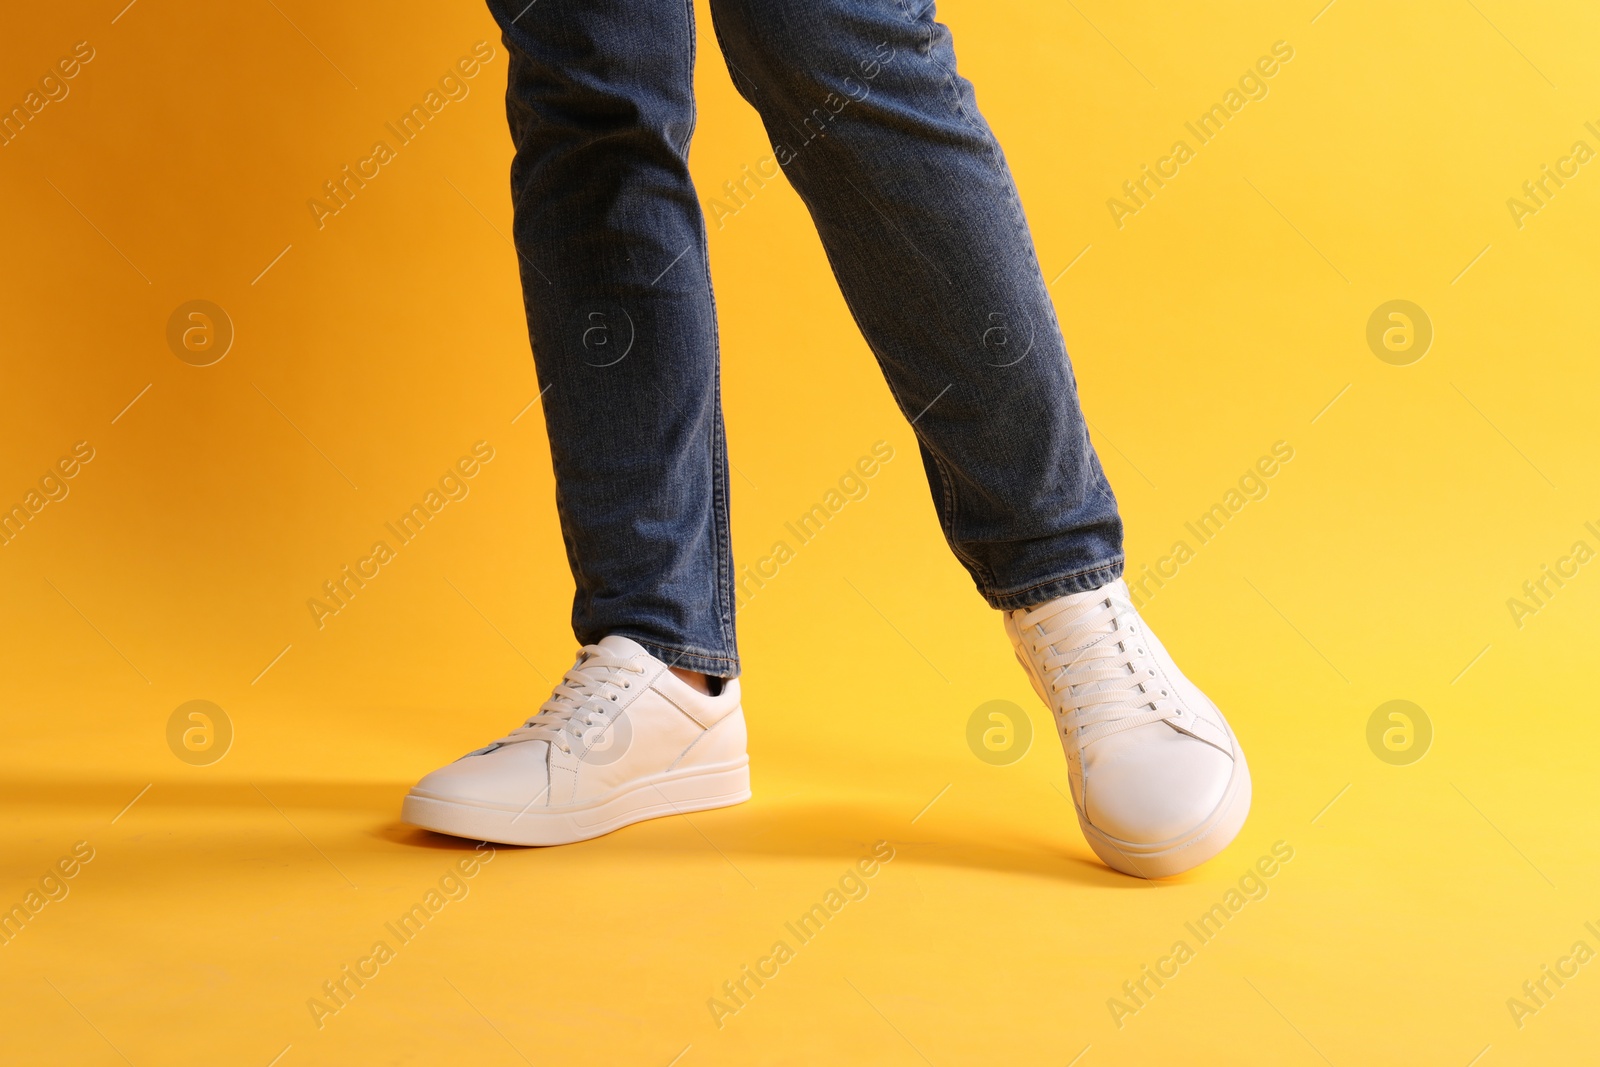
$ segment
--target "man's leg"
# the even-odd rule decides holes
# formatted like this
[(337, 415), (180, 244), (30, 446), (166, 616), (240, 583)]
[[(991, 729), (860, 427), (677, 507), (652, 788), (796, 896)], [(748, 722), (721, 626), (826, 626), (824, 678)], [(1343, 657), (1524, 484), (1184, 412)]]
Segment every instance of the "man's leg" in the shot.
[(1071, 368), (1012, 178), (999, 146), (976, 107), (971, 86), (956, 73), (952, 41), (927, 0), (711, 0), (715, 26), (736, 86), (760, 113), (780, 166), (811, 212), (842, 292), (917, 437), (943, 533), (983, 595), (994, 607), (1014, 609), (1107, 584), (1122, 571), (1122, 528), (1115, 501), (1088, 437)]
[(946, 538), (991, 604), (1005, 610), (1006, 632), (1035, 689), (1055, 715), (1077, 816), (1091, 847), (1108, 865), (1129, 874), (1152, 878), (1184, 871), (1215, 854), (1237, 836), (1250, 806), (1251, 781), (1241, 748), (1218, 708), (1182, 674), (1137, 612), (1122, 581), (1121, 525), (1112, 494), (1089, 441), (1066, 354), (1007, 163), (956, 66), (949, 34), (934, 18), (932, 0), (711, 0), (717, 27), (736, 85), (760, 113), (784, 171), (810, 210), (848, 304), (915, 429)]
[(723, 677), (737, 676), (726, 452), (720, 402), (717, 337), (702, 215), (685, 163), (695, 120), (692, 86), (695, 34), (691, 7), (683, 0), (608, 0), (531, 4), (524, 0), (489, 0), (511, 58), (506, 103), (516, 153), (511, 172), (516, 249), (553, 461), (560, 520), (576, 591), (571, 620), (580, 643), (591, 644), (607, 634), (625, 635), (677, 668)]
[[(694, 117), (691, 89), (694, 32), (687, 0), (575, 0), (565, 3), (489, 0), (511, 56), (506, 105), (517, 150), (512, 171), (515, 240), (554, 464), (561, 524), (577, 589), (572, 623), (583, 648), (537, 713), (509, 733), (423, 777), (402, 802), (402, 818), (414, 825), (479, 841), (543, 846), (584, 840), (645, 819), (736, 804), (751, 796), (734, 633), (725, 448), (719, 398), (716, 336), (702, 219), (685, 163)], [(690, 671), (728, 679), (720, 686), (695, 686)]]

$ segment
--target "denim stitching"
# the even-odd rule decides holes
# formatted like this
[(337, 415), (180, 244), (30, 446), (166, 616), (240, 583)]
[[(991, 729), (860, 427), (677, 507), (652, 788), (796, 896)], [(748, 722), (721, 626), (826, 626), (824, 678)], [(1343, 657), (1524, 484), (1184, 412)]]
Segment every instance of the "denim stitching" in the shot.
[(637, 633), (631, 633), (625, 628), (619, 628), (608, 633), (626, 637), (644, 646), (655, 648), (681, 656), (707, 661), (727, 664), (737, 669), (738, 663), (736, 659), (718, 655), (707, 650), (692, 648), (680, 648)]
[(945, 499), (945, 509), (949, 517), (946, 526), (946, 536), (952, 551), (974, 574), (980, 585), (995, 585), (992, 571), (962, 546), (956, 531), (959, 509), (954, 487), (954, 480), (942, 457), (930, 447), (929, 452), (938, 470)]
[[(685, 655), (693, 655), (737, 665), (736, 644), (730, 589), (732, 582), (731, 537), (729, 533), (729, 512), (726, 490), (726, 441), (721, 429), (722, 409), (720, 387), (720, 331), (714, 290), (709, 268), (709, 251), (703, 216), (697, 211), (699, 222), (697, 237), (705, 281), (705, 289), (711, 317), (711, 339), (715, 377), (713, 384), (713, 417), (708, 444), (711, 456), (713, 552), (715, 562), (717, 615), (722, 642), (734, 654), (729, 657), (714, 656), (699, 652), (673, 648), (672, 651)], [(688, 68), (692, 79), (697, 53), (697, 29), (692, 0), (684, 0), (684, 17), (688, 32)], [(691, 87), (689, 131), (680, 149), (686, 160), (698, 119), (698, 104)]]
[(718, 600), (723, 643), (736, 655), (737, 647), (734, 622), (733, 601), (729, 591), (734, 581), (732, 560), (727, 479), (726, 437), (721, 425), (720, 361), (715, 385), (716, 409), (716, 424), (713, 429), (713, 463), (714, 471), (713, 504), (716, 545)]
[(688, 69), (690, 81), (690, 91), (689, 95), (690, 117), (689, 128), (683, 143), (679, 148), (679, 152), (684, 156), (686, 165), (688, 149), (697, 125), (698, 117), (697, 97), (694, 95), (692, 82), (697, 53), (697, 34), (692, 0), (684, 0), (685, 18), (688, 35)]
[[(1046, 324), (1062, 341), (1063, 352), (1065, 345), (1055, 307), (1044, 284), (1042, 273), (1017, 186), (998, 140), (986, 123), (978, 120), (966, 108), (963, 94), (957, 83), (957, 72), (930, 55), (927, 59), (945, 72), (946, 101), (959, 119), (986, 144), (988, 161), (1005, 188), (1013, 224), (1031, 266), (1036, 293), (1048, 319)], [(1061, 579), (1051, 579), (1005, 595), (1019, 595)], [(1097, 479), (1096, 491), (1102, 496), (1111, 499), (1108, 486), (1103, 479)], [(1085, 451), (1092, 456), (1092, 447), (1085, 422), (1083, 434)], [(1067, 578), (1076, 577), (1100, 568), (1091, 567), (1061, 577)], [(1068, 358), (1069, 386), (1076, 395), (1076, 385)], [(905, 0), (900, 0), (902, 10), (906, 7)]]
[(1112, 581), (1121, 576), (1121, 571), (1125, 566), (1125, 556), (1119, 555), (1107, 561), (1055, 576), (1016, 590), (998, 591), (987, 589), (982, 591), (986, 599), (995, 600), (1007, 600), (1024, 596), (1032, 591), (1054, 585), (1068, 582), (1072, 579), (1100, 571), (1119, 572), (1112, 575)]
[[(910, 11), (906, 0), (896, 0), (908, 21), (922, 24), (928, 52), (918, 52), (946, 74), (942, 93), (956, 117), (985, 143), (988, 161), (1007, 189), (1007, 198), (1012, 214), (1013, 221), (1026, 235), (1026, 221), (1020, 201), (1020, 196), (1006, 162), (999, 142), (985, 122), (978, 121), (968, 112), (961, 88), (957, 84), (957, 71), (952, 67), (947, 67), (931, 54), (933, 41), (936, 36), (936, 23), (931, 14), (936, 5), (930, 0), (915, 14)], [(1031, 254), (1031, 235), (1028, 236)]]
[[(1022, 235), (1036, 274), (1040, 272), (1032, 247), (1016, 188), (1004, 161), (998, 141), (987, 127), (971, 118), (964, 106), (954, 69), (941, 63), (931, 53), (938, 32), (930, 13), (936, 5), (930, 0), (913, 13), (907, 0), (896, 0), (905, 18), (922, 29), (924, 50), (920, 47), (917, 52), (945, 74), (940, 94), (959, 120), (985, 143), (987, 160), (1007, 189), (1013, 224)], [(953, 480), (942, 458), (930, 449), (941, 478), (949, 519), (945, 533), (954, 554), (976, 574), (982, 587), (995, 585), (993, 571), (961, 547), (956, 531), (959, 510)]]

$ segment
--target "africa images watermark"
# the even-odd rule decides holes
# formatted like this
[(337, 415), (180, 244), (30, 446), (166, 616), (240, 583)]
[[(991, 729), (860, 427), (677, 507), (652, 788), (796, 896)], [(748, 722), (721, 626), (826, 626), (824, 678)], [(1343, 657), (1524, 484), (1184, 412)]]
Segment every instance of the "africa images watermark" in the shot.
[(85, 40), (75, 44), (71, 53), (61, 58), (37, 80), (37, 89), (30, 88), (18, 103), (0, 114), (0, 147), (8, 147), (30, 123), (35, 122), (50, 103), (63, 101), (70, 93), (69, 81), (79, 74), (83, 66), (92, 61), (96, 55), (94, 48)]
[(1194, 946), (1184, 939), (1176, 940), (1167, 954), (1160, 957), (1152, 964), (1142, 965), (1138, 976), (1123, 983), (1121, 995), (1108, 998), (1107, 1007), (1118, 1029), (1123, 1029), (1127, 1019), (1148, 1007), (1158, 991), (1178, 976), (1182, 967), (1195, 959), (1199, 948), (1208, 944), (1251, 903), (1265, 899), (1270, 890), (1268, 883), (1295, 855), (1294, 847), (1281, 840), (1271, 846), (1270, 855), (1262, 855), (1213, 906), (1194, 920), (1183, 924), (1196, 941)]
[[(1567, 155), (1558, 158), (1554, 165), (1542, 163), (1540, 175), (1521, 184), (1521, 195), (1508, 198), (1505, 204), (1518, 231), (1524, 228), (1528, 217), (1538, 214), (1565, 186), (1567, 182), (1576, 178), (1585, 164), (1595, 158), (1596, 152), (1586, 141), (1579, 139), (1572, 144)], [(1600, 138), (1600, 130), (1591, 120), (1583, 125), (1595, 137)]]
[(95, 450), (86, 440), (75, 443), (70, 454), (62, 457), (38, 479), (38, 488), (28, 490), (19, 502), (0, 512), (0, 546), (8, 546), (50, 503), (64, 500), (70, 493), (70, 481), (80, 473), (83, 467), (95, 458)]
[(1151, 564), (1142, 565), (1140, 574), (1126, 579), (1134, 605), (1143, 609), (1166, 583), (1177, 576), (1182, 566), (1194, 559), (1198, 550), (1211, 542), (1249, 503), (1264, 500), (1270, 492), (1269, 481), (1296, 455), (1293, 446), (1281, 439), (1273, 444), (1269, 454), (1263, 455), (1237, 479), (1236, 486), (1228, 489), (1218, 501), (1196, 519), (1183, 524), (1196, 543), (1183, 539), (1176, 540), (1167, 553)]
[(877, 45), (872, 56), (857, 63), (860, 80), (848, 74), (843, 80), (844, 95), (830, 91), (821, 104), (814, 108), (795, 130), (802, 139), (792, 145), (774, 139), (772, 153), (751, 164), (742, 165), (742, 177), (725, 181), (721, 187), (726, 199), (714, 197), (706, 201), (704, 209), (720, 231), (728, 219), (740, 213), (770, 181), (806, 147), (818, 138), (826, 135), (829, 126), (850, 103), (864, 101), (870, 94), (870, 84), (897, 53), (886, 41)]
[(874, 443), (869, 454), (859, 458), (821, 498), (793, 521), (784, 523), (785, 530), (794, 537), (795, 545), (784, 539), (776, 540), (767, 553), (752, 564), (745, 564), (736, 582), (735, 611), (743, 609), (766, 584), (777, 577), (782, 567), (796, 558), (798, 548), (809, 544), (849, 503), (864, 500), (870, 491), (869, 481), (896, 455), (893, 446), (884, 439)]
[(1194, 147), (1181, 138), (1174, 142), (1168, 154), (1157, 159), (1154, 165), (1143, 163), (1139, 177), (1123, 182), (1123, 198), (1113, 196), (1105, 202), (1113, 222), (1119, 230), (1124, 228), (1127, 218), (1139, 213), (1167, 183), (1180, 175), (1182, 166), (1196, 158), (1199, 148), (1209, 144), (1250, 102), (1265, 99), (1269, 92), (1267, 80), (1273, 78), (1296, 54), (1288, 41), (1279, 40), (1273, 44), (1269, 55), (1263, 55), (1237, 80), (1237, 88), (1229, 87), (1220, 100), (1195, 119), (1184, 123), (1185, 128), (1198, 143)]
[(742, 967), (737, 977), (722, 983), (723, 1000), (714, 995), (707, 1000), (707, 1007), (718, 1029), (724, 1028), (727, 1019), (743, 1010), (766, 984), (777, 977), (782, 967), (794, 959), (799, 948), (809, 944), (849, 903), (864, 900), (870, 892), (869, 880), (895, 858), (896, 851), (890, 843), (882, 839), (873, 845), (870, 853), (859, 858), (837, 881), (837, 888), (830, 887), (819, 902), (814, 904), (797, 919), (784, 924), (784, 928), (794, 941), (794, 945), (781, 938), (774, 942), (767, 954)]
[(491, 844), (481, 843), (471, 855), (461, 858), (426, 891), (422, 897), (396, 919), (384, 924), (384, 930), (388, 937), (375, 940), (368, 953), (351, 964), (344, 964), (335, 978), (324, 981), (320, 993), (307, 999), (306, 1005), (317, 1028), (324, 1029), (327, 1019), (350, 1005), (358, 992), (379, 975), (381, 968), (395, 959), (399, 949), (410, 943), (450, 903), (465, 899), (471, 891), (468, 881), (476, 876), (482, 867), (493, 860), (497, 850)]
[(37, 887), (29, 890), (22, 899), (0, 914), (0, 945), (9, 945), (50, 903), (64, 901), (70, 892), (70, 883), (95, 856), (95, 849), (86, 841), (77, 841), (70, 853), (59, 858), (38, 880)]
[[(1524, 581), (1520, 596), (1509, 597), (1506, 602), (1512, 621), (1518, 630), (1523, 629), (1528, 618), (1537, 614), (1573, 579), (1580, 573), (1580, 568), (1596, 557), (1596, 551), (1587, 540), (1577, 539), (1567, 552), (1552, 563), (1541, 564), (1539, 576)], [(1586, 531), (1600, 543), (1600, 528), (1594, 520), (1584, 524)]]
[(480, 72), (482, 64), (489, 62), (496, 54), (493, 46), (484, 40), (473, 45), (471, 54), (462, 57), (438, 79), (438, 89), (429, 89), (420, 102), (414, 104), (394, 122), (384, 124), (396, 141), (393, 147), (383, 138), (374, 142), (367, 156), (344, 166), (336, 177), (323, 183), (324, 198), (308, 198), (307, 205), (319, 231), (325, 227), (327, 218), (338, 215), (370, 181), (378, 177), (383, 167), (397, 158), (398, 149), (411, 143), (449, 103), (463, 101), (470, 93), (469, 81)]
[[(1568, 953), (1556, 959), (1553, 964), (1542, 964), (1538, 977), (1523, 982), (1520, 995), (1507, 998), (1506, 1005), (1513, 1022), (1520, 1031), (1525, 1027), (1527, 1019), (1541, 1011), (1569, 981), (1577, 977), (1582, 967), (1595, 958), (1596, 951), (1586, 940), (1576, 940)], [(1593, 921), (1586, 921), (1583, 927), (1591, 934), (1600, 940), (1600, 930)]]
[(470, 493), (469, 481), (479, 473), (482, 465), (495, 459), (495, 451), (488, 442), (480, 440), (473, 445), (470, 454), (464, 455), (438, 479), (437, 488), (430, 488), (419, 503), (414, 504), (395, 521), (384, 524), (396, 541), (393, 547), (385, 539), (374, 542), (368, 555), (344, 566), (338, 576), (323, 583), (325, 598), (312, 597), (306, 601), (317, 630), (324, 630), (326, 618), (337, 614), (349, 605), (355, 596), (382, 572), (382, 568), (397, 557), (399, 548), (411, 543), (449, 503), (464, 500)]

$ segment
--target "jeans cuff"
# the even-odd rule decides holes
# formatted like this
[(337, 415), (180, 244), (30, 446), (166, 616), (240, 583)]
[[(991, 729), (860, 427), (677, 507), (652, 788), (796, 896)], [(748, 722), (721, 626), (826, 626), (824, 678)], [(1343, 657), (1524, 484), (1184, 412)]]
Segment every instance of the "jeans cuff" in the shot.
[(723, 656), (704, 650), (691, 651), (661, 644), (623, 629), (609, 631), (629, 638), (644, 648), (653, 656), (672, 667), (717, 677), (725, 680), (738, 677), (740, 672), (737, 657)]
[(1018, 590), (998, 592), (979, 589), (991, 607), (1005, 611), (1036, 607), (1050, 600), (1073, 593), (1088, 592), (1106, 585), (1122, 576), (1124, 569), (1124, 557), (1119, 555), (1109, 561), (1045, 580)]

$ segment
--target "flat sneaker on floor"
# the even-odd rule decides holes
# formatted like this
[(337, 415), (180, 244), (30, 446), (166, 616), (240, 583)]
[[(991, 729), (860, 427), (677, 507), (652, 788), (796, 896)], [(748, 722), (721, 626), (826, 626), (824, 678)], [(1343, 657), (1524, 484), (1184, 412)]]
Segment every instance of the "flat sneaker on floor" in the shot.
[(750, 798), (746, 731), (737, 679), (725, 680), (718, 695), (704, 695), (673, 674), (666, 664), (626, 637), (610, 635), (581, 649), (576, 661), (535, 716), (507, 735), (425, 776), (404, 799), (401, 818), (413, 825), (474, 840), (519, 845), (551, 845), (589, 839), (641, 820), (737, 804)]
[(1225, 718), (1212, 702), (1184, 676), (1133, 606), (1125, 583), (1119, 579), (1099, 589), (1058, 598), (1036, 607), (1006, 612), (1005, 625), (1019, 659), (1040, 696), (1053, 711), (1067, 758), (1072, 799), (1083, 831), (1094, 853), (1115, 870), (1145, 878), (1171, 876), (1200, 864), (1228, 846), (1243, 826), (1251, 801), (1251, 782), (1244, 755)]

